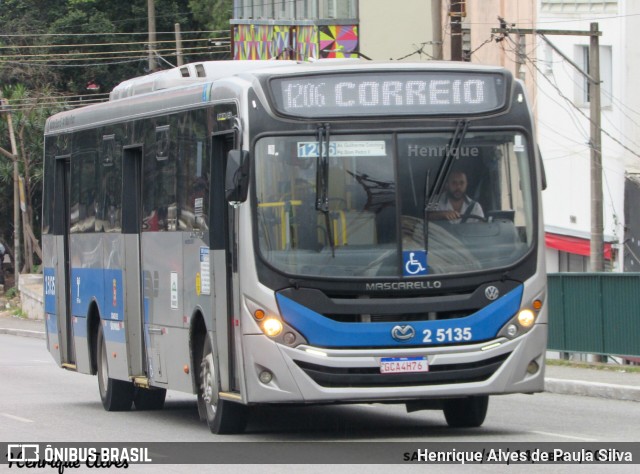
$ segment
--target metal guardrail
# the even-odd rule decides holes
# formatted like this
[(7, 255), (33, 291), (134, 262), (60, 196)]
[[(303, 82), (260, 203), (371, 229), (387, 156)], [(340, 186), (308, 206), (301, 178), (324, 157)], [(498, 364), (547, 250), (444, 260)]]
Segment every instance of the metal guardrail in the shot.
[(564, 352), (580, 352), (594, 354), (629, 356), (640, 357), (640, 273), (555, 273), (548, 275), (549, 307), (549, 349)]

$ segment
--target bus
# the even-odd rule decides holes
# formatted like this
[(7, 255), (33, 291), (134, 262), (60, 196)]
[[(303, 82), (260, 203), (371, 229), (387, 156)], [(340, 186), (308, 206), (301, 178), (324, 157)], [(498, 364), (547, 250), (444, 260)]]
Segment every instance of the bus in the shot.
[(349, 60), (285, 61), (227, 61), (194, 63), (123, 82), (112, 91), (108, 101), (50, 116), (45, 129), (43, 217), (44, 293), (48, 350), (63, 369), (97, 376), (101, 402), (107, 411), (162, 409), (167, 389), (196, 394), (199, 415), (213, 433), (243, 433), (251, 413), (263, 405), (359, 403), (405, 404), (407, 411), (442, 410), (449, 427), (478, 427), (484, 422), (490, 395), (542, 392), (547, 334), (547, 303), (541, 199), (544, 177), (524, 85), (504, 68), (442, 62), (408, 63)]

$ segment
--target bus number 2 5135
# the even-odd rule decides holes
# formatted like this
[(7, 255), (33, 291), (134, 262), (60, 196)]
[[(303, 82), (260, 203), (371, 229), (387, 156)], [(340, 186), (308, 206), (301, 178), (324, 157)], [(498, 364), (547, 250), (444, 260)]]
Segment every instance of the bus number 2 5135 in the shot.
[(463, 328), (439, 328), (435, 331), (428, 329), (423, 330), (423, 343), (444, 342), (453, 342), (470, 341), (472, 338), (472, 329), (468, 326)]

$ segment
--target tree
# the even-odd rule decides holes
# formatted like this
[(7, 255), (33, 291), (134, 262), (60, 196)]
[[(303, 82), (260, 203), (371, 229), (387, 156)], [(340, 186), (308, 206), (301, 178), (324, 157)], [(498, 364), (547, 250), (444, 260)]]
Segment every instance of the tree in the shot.
[[(146, 0), (0, 0), (0, 85), (11, 106), (18, 151), (20, 172), (25, 179), (27, 207), (26, 220), (38, 238), (40, 230), (43, 135), (46, 118), (59, 110), (75, 106), (92, 97), (86, 86), (90, 82), (98, 83), (106, 93), (121, 81), (149, 73), (146, 49), (148, 21)], [(190, 39), (227, 37), (232, 10), (232, 0), (155, 0), (160, 60), (159, 65), (165, 69), (175, 63), (173, 24), (180, 23), (183, 31), (202, 32), (188, 35)], [(13, 254), (13, 161), (0, 154), (0, 239)], [(185, 60), (190, 61), (206, 59), (222, 59), (211, 51), (185, 49)], [(0, 112), (0, 149), (11, 150), (5, 114)], [(28, 272), (33, 266), (28, 262)]]
[(233, 0), (189, 0), (189, 6), (193, 13), (194, 21), (200, 29), (211, 31), (220, 31), (218, 30), (230, 31), (230, 26), (229, 21), (232, 17), (233, 11)]
[[(34, 254), (39, 258), (41, 254), (39, 243), (42, 176), (42, 156), (45, 118), (61, 109), (63, 102), (58, 105), (52, 103), (53, 92), (49, 89), (44, 89), (37, 93), (29, 91), (21, 85), (7, 87), (2, 91), (11, 111), (18, 156), (19, 174), (24, 179), (25, 197), (25, 209), (22, 214), (25, 246), (23, 272), (31, 272), (37, 262), (34, 258)], [(13, 162), (5, 159), (0, 167), (0, 186), (3, 190), (2, 195), (13, 197)], [(0, 231), (5, 243), (12, 242), (11, 235), (14, 229), (7, 224), (13, 222), (11, 214), (5, 212), (14, 208), (9, 202), (2, 208), (0, 226)], [(4, 144), (8, 139), (7, 121), (1, 121), (0, 126), (0, 144)]]

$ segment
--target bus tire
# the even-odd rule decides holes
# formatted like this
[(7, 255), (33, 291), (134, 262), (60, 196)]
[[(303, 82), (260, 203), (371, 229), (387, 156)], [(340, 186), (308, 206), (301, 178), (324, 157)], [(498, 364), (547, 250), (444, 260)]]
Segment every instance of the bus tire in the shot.
[(213, 355), (212, 345), (209, 336), (207, 335), (203, 346), (201, 364), (199, 393), (199, 397), (204, 403), (206, 414), (206, 420), (211, 432), (215, 434), (236, 434), (244, 432), (247, 422), (247, 406), (218, 398), (220, 384)]
[(482, 425), (485, 419), (487, 413), (489, 398), (488, 394), (481, 396), (474, 396), (463, 398), (449, 399), (444, 402), (443, 410), (448, 426), (454, 428), (467, 428), (478, 427)]
[(113, 379), (109, 377), (108, 368), (108, 363), (106, 347), (102, 325), (99, 325), (96, 347), (97, 361), (97, 371), (100, 396), (104, 409), (108, 411), (129, 411), (133, 402), (134, 392), (134, 386), (132, 382)]
[(148, 388), (136, 387), (133, 402), (137, 410), (143, 411), (144, 410), (160, 410), (163, 408), (166, 396), (166, 389), (160, 388)]

